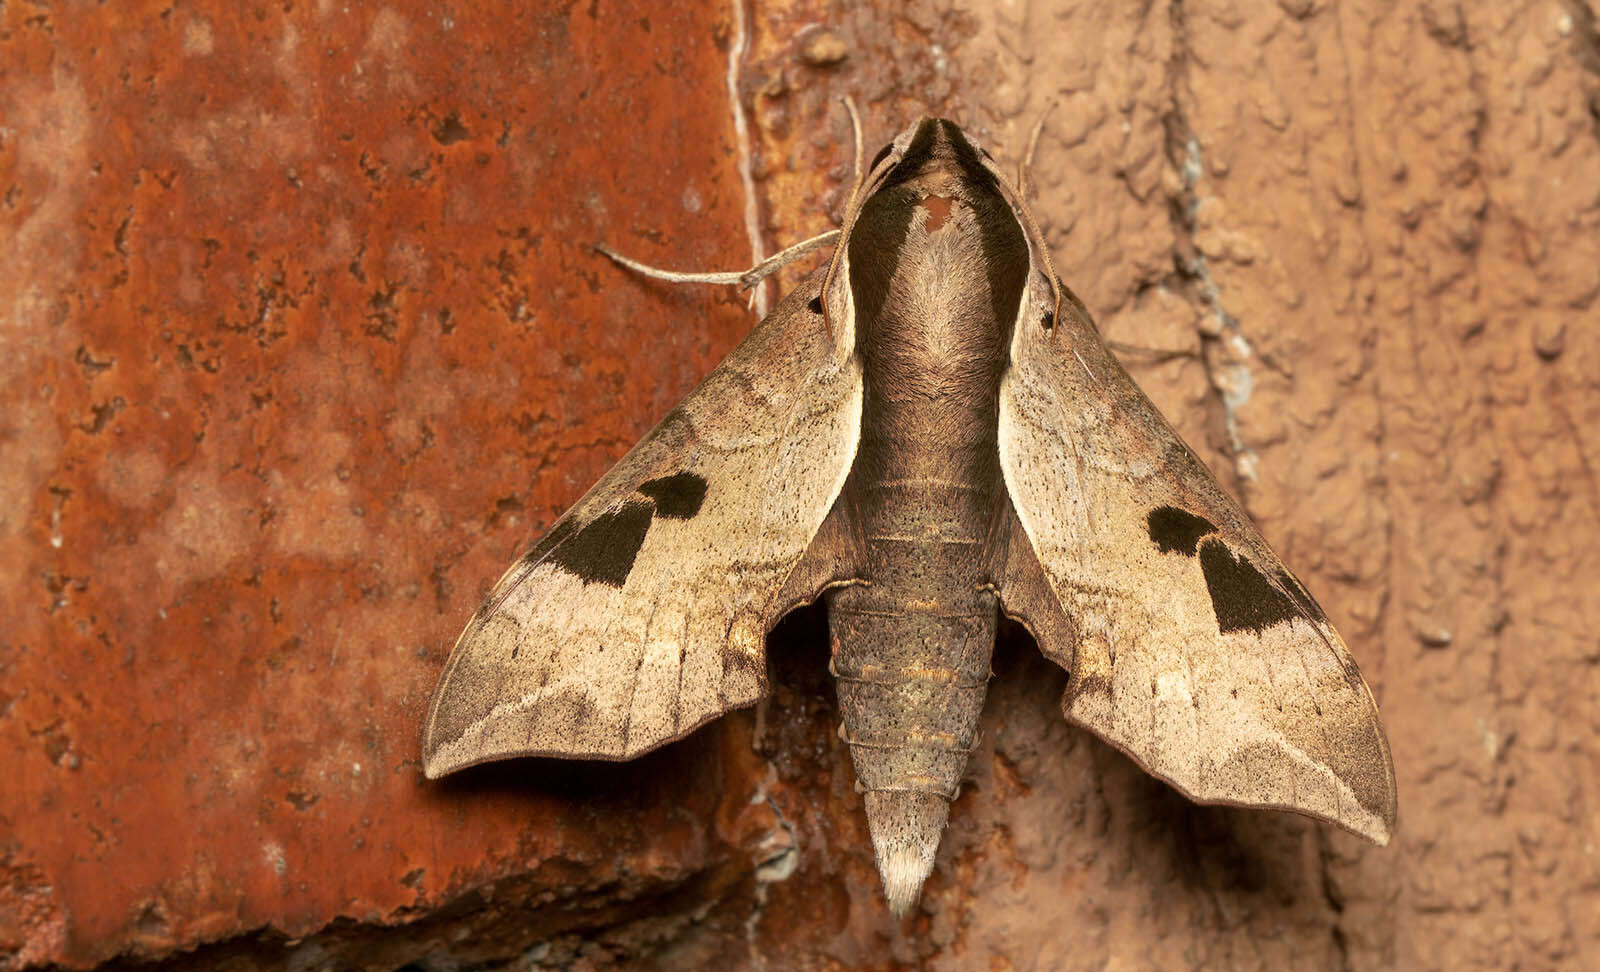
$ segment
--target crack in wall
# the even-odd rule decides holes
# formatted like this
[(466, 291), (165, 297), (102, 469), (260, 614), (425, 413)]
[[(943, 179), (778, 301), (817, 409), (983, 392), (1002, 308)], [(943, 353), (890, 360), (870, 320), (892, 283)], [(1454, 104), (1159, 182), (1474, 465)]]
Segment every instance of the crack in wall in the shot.
[[(1558, 22), (1558, 30), (1562, 36), (1571, 37), (1573, 54), (1581, 69), (1600, 78), (1600, 19), (1584, 0), (1562, 0), (1565, 10), (1562, 20)], [(1600, 90), (1594, 90), (1589, 93), (1586, 106), (1593, 123), (1592, 129), (1597, 139), (1600, 139)]]
[(786, 880), (797, 871), (800, 858), (798, 833), (793, 823), (788, 820), (777, 803), (768, 792), (768, 788), (777, 778), (776, 769), (769, 762), (767, 776), (750, 800), (752, 805), (765, 803), (776, 818), (778, 827), (768, 832), (760, 845), (764, 855), (754, 870), (755, 884), (754, 900), (750, 913), (745, 922), (746, 941), (752, 958), (757, 968), (767, 968), (767, 963), (757, 944), (757, 929), (765, 909), (769, 885)]
[(1211, 319), (1211, 325), (1202, 329), (1202, 338), (1210, 347), (1202, 357), (1208, 377), (1221, 405), (1225, 432), (1234, 458), (1236, 476), (1251, 483), (1259, 480), (1259, 454), (1244, 441), (1238, 422), (1238, 411), (1249, 401), (1254, 389), (1254, 376), (1248, 363), (1255, 353), (1238, 320), (1224, 305), (1219, 287), (1194, 239), (1201, 200), (1198, 187), (1206, 169), (1200, 143), (1181, 105), (1189, 58), (1187, 26), (1183, 0), (1173, 0), (1169, 9), (1174, 34), (1173, 51), (1169, 64), (1169, 101), (1165, 117), (1166, 155), (1179, 174), (1181, 187), (1172, 207), (1175, 233), (1180, 237), (1173, 254), (1180, 273), (1193, 282), (1193, 290)]

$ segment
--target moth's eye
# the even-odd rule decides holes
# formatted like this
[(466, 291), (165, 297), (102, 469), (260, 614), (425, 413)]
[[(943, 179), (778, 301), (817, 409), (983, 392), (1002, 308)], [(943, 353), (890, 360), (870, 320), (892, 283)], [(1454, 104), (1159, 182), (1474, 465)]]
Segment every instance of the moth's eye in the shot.
[(892, 143), (885, 145), (873, 158), (868, 168), (869, 172), (876, 169), (881, 162), (889, 155), (893, 147)]
[(823, 313), (823, 305), (820, 295), (813, 298), (808, 302), (807, 306), (810, 311), (815, 314), (819, 314)]
[(1055, 316), (1053, 310), (1046, 310), (1041, 320), (1043, 327), (1047, 330), (1053, 329), (1055, 321)]

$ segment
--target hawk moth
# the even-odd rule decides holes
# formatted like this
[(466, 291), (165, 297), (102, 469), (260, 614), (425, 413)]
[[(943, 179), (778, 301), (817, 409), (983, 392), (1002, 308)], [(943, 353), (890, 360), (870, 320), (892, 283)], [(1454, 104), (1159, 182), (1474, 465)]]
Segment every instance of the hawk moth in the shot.
[(626, 761), (766, 693), (765, 634), (794, 606), (825, 600), (841, 717), (889, 907), (906, 914), (927, 877), (979, 724), (1000, 612), (1023, 624), (1044, 655), (1070, 672), (1063, 713), (1196, 801), (1296, 810), (1386, 844), (1397, 813), (1393, 764), (1371, 692), (1321, 608), (1107, 349), (1083, 304), (1058, 279), (1024, 198), (983, 150), (950, 121), (923, 118), (899, 134), (860, 175), (831, 259), (781, 302), (723, 362), (506, 572), (456, 643), (430, 705), (422, 752), (430, 779), (486, 760), (529, 755)]

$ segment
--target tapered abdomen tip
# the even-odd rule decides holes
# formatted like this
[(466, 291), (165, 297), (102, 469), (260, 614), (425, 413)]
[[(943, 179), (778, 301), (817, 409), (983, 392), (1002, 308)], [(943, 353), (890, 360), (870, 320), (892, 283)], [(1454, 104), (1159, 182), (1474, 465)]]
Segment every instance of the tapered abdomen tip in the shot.
[(895, 915), (903, 918), (917, 902), (923, 885), (932, 870), (941, 835), (948, 818), (949, 804), (941, 795), (894, 791), (868, 791), (864, 798), (866, 814), (887, 902)]

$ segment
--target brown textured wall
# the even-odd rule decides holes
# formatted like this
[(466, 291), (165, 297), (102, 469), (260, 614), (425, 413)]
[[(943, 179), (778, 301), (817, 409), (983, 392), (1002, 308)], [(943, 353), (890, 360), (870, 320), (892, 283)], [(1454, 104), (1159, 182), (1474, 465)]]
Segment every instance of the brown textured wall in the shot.
[[(165, 959), (183, 968), (447, 968), (459, 963), (771, 967), (1572, 967), (1600, 951), (1600, 149), (1600, 33), (1586, 3), (1100, 3), (729, 6), (642, 16), (632, 7), (232, 6), (0, 7), (0, 740), (0, 969)], [(1039, 149), (1037, 206), (1063, 273), (1127, 353), (1133, 373), (1233, 487), (1339, 624), (1379, 698), (1400, 777), (1400, 836), (1384, 851), (1290, 815), (1194, 807), (1058, 716), (1063, 676), (1018, 635), (1002, 643), (982, 742), (919, 914), (899, 924), (882, 907), (812, 612), (773, 635), (775, 696), (762, 722), (744, 712), (632, 765), (511, 763), (424, 785), (416, 766), (421, 709), (455, 634), (510, 557), (670, 407), (750, 325), (736, 295), (648, 284), (617, 273), (587, 250), (596, 239), (675, 267), (739, 266), (750, 258), (749, 204), (766, 250), (829, 226), (849, 172), (848, 132), (832, 98), (854, 94), (874, 145), (923, 110), (950, 115), (1012, 159), (1048, 98), (1061, 96)], [(746, 134), (727, 97), (731, 57)]]

